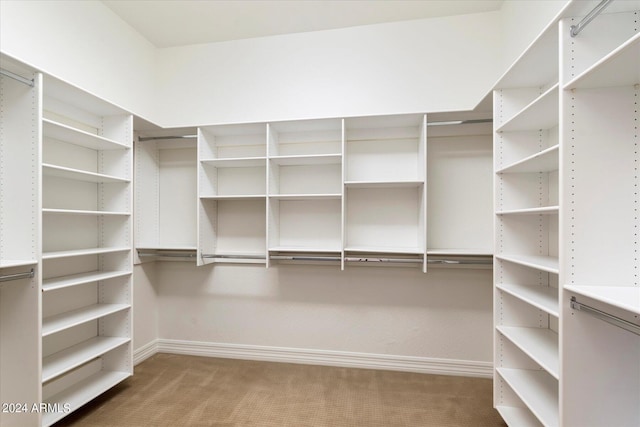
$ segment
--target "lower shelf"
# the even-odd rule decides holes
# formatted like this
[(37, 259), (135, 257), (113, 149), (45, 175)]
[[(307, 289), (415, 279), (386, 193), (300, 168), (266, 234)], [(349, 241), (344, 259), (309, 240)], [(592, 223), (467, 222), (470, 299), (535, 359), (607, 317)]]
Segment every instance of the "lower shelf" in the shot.
[(109, 371), (101, 371), (77, 383), (65, 390), (49, 398), (45, 403), (52, 405), (57, 410), (44, 413), (42, 423), (43, 426), (49, 426), (63, 418), (71, 412), (76, 410), (93, 399), (124, 380), (130, 376), (129, 372)]
[(532, 415), (530, 411), (524, 408), (505, 406), (497, 406), (496, 408), (499, 413), (508, 426), (529, 427), (539, 427), (543, 425)]
[(542, 424), (548, 427), (559, 426), (559, 419), (558, 381), (554, 379), (544, 371), (504, 368), (497, 368), (497, 372), (512, 389), (516, 394)]
[(108, 337), (98, 336), (90, 339), (53, 354), (43, 359), (42, 378), (42, 383), (46, 382), (112, 350), (131, 341), (130, 338), (122, 337)]

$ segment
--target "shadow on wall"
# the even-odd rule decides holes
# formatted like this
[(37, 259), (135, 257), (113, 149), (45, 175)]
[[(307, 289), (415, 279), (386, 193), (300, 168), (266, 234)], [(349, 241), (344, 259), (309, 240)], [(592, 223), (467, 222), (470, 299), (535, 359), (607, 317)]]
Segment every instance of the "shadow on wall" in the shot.
[(426, 274), (415, 268), (356, 266), (340, 271), (338, 266), (294, 265), (279, 265), (266, 269), (261, 265), (252, 266), (222, 265), (197, 267), (191, 264), (171, 262), (157, 262), (157, 291), (160, 296), (192, 298), (196, 297), (209, 298), (268, 300), (312, 304), (421, 307), (436, 310), (454, 307), (463, 310), (474, 310), (491, 305), (492, 269), (451, 269), (431, 268)]

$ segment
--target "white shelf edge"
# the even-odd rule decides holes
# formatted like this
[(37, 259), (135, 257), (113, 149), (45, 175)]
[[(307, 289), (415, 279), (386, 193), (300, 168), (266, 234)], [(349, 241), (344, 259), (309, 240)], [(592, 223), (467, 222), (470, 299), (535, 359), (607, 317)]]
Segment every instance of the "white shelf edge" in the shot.
[(369, 246), (346, 246), (344, 249), (345, 252), (372, 253), (386, 254), (403, 254), (420, 255), (424, 255), (425, 253), (423, 249), (416, 247), (391, 247)]
[(353, 181), (349, 180), (344, 182), (344, 186), (351, 188), (394, 188), (405, 187), (409, 188), (414, 187), (418, 187), (426, 183), (425, 181), (413, 180), (389, 181)]
[[(131, 376), (129, 372), (111, 371), (100, 371), (60, 392), (45, 400), (48, 403), (57, 404), (61, 407), (65, 404), (70, 404), (70, 412), (74, 411), (103, 393)], [(50, 426), (64, 417), (69, 414), (61, 410), (60, 412), (45, 412), (42, 419), (43, 426)]]
[(74, 215), (78, 215), (113, 216), (129, 216), (132, 215), (128, 212), (106, 211), (79, 210), (63, 209), (57, 209), (45, 208), (41, 211), (46, 214), (53, 214)]
[[(633, 45), (637, 43), (640, 44), (640, 33), (637, 33), (624, 43), (602, 58), (590, 67), (566, 83), (563, 87), (564, 90), (570, 90), (580, 88), (581, 81), (587, 80), (592, 72), (596, 71), (601, 67), (606, 66), (606, 64), (615, 59), (619, 54), (624, 52), (628, 48), (633, 48)], [(640, 83), (638, 80), (634, 83), (636, 84)]]
[[(559, 144), (557, 144), (548, 148), (523, 159), (519, 160), (496, 171), (497, 174), (510, 173), (545, 172), (559, 169), (558, 163), (559, 149)], [(541, 170), (530, 171), (526, 169), (526, 166), (530, 164), (535, 164), (536, 160), (542, 162), (546, 156), (556, 155), (555, 167), (551, 168), (537, 168)]]
[(559, 306), (558, 289), (547, 286), (533, 286), (509, 284), (497, 284), (496, 288), (514, 297), (547, 313), (559, 319)]
[(43, 260), (70, 257), (89, 255), (96, 255), (110, 253), (131, 251), (130, 247), (114, 247), (112, 248), (98, 248), (75, 250), (59, 251), (45, 252), (41, 255)]
[(547, 272), (557, 274), (559, 273), (559, 260), (555, 257), (545, 256), (527, 255), (505, 254), (495, 254), (497, 259), (514, 263)]
[(558, 334), (546, 328), (518, 327), (499, 325), (496, 328), (500, 333), (544, 369), (557, 380), (559, 380), (559, 353)]
[[(636, 286), (608, 286), (564, 285), (565, 290), (606, 304), (618, 308), (628, 311), (636, 315), (640, 315), (640, 287)], [(635, 304), (630, 303), (635, 300)]]
[(130, 183), (129, 179), (108, 175), (76, 169), (44, 163), (42, 165), (44, 175), (46, 175), (69, 179), (72, 179), (90, 182), (103, 183), (113, 182)]
[(136, 250), (155, 250), (178, 251), (184, 251), (197, 250), (197, 246), (174, 246), (170, 245), (164, 246), (140, 245), (135, 247)]
[(322, 154), (300, 155), (287, 155), (269, 156), (268, 158), (272, 163), (283, 166), (296, 166), (315, 165), (340, 164), (342, 160), (342, 154), (338, 153), (334, 153), (330, 154)]
[(52, 316), (42, 319), (42, 336), (45, 337), (84, 323), (104, 317), (130, 308), (130, 304), (94, 304), (89, 306)]
[(6, 260), (1, 260), (0, 263), (0, 269), (9, 268), (22, 267), (29, 266), (33, 266), (38, 264), (37, 260), (18, 260), (14, 259), (10, 260), (8, 259)]
[(250, 157), (228, 158), (214, 158), (200, 159), (200, 163), (203, 164), (221, 168), (238, 168), (261, 167), (266, 167), (267, 157), (258, 156), (256, 157)]
[(500, 414), (508, 426), (529, 427), (540, 427), (541, 425), (535, 416), (526, 408), (499, 405), (495, 407)]
[(321, 199), (333, 200), (342, 199), (342, 193), (327, 193), (325, 194), (271, 194), (268, 196), (270, 199), (283, 200), (323, 200)]
[(121, 277), (129, 276), (133, 273), (130, 271), (116, 271), (98, 272), (94, 271), (94, 272), (83, 273), (46, 279), (43, 280), (42, 288), (43, 292), (51, 291), (68, 287), (77, 286), (84, 284)]
[(339, 246), (329, 247), (314, 247), (292, 246), (273, 246), (268, 248), (269, 252), (285, 252), (308, 253), (332, 253), (341, 254), (342, 250)]
[(493, 252), (491, 249), (473, 248), (441, 248), (443, 249), (435, 248), (431, 248), (426, 251), (427, 255), (447, 255), (470, 256), (493, 256)]
[(267, 196), (263, 194), (264, 195), (221, 195), (213, 196), (215, 195), (207, 196), (199, 196), (199, 199), (204, 200), (256, 200), (265, 199), (266, 201)]
[(131, 338), (119, 337), (107, 337), (99, 336), (87, 340), (46, 357), (43, 359), (42, 370), (42, 382), (45, 383), (93, 359), (130, 342)]
[[(512, 117), (495, 130), (498, 133), (516, 131), (525, 130), (529, 130), (529, 128), (520, 128), (517, 126), (512, 125), (520, 120), (524, 120), (527, 114), (529, 114), (545, 102), (549, 102), (549, 98), (553, 97), (555, 91), (555, 96), (559, 96), (559, 83), (556, 83), (548, 89), (527, 105), (519, 111)], [(546, 124), (543, 126), (534, 126), (533, 129), (544, 128), (550, 128), (554, 126), (547, 127)], [(557, 111), (553, 116), (558, 117)], [(556, 106), (559, 106), (556, 101)]]
[(542, 424), (549, 427), (559, 426), (559, 413), (558, 382), (543, 371), (505, 368), (497, 368), (496, 370), (503, 379), (529, 408)]
[[(52, 138), (60, 141), (98, 150), (106, 150), (131, 149), (128, 145), (99, 135), (90, 133), (64, 124), (51, 119), (43, 118), (43, 133), (48, 136), (47, 131), (52, 131), (58, 134), (49, 136)], [(96, 145), (93, 143), (78, 143), (78, 138), (82, 139), (86, 139), (94, 141), (100, 145)], [(68, 134), (66, 136), (62, 136), (62, 138), (67, 138), (71, 137), (72, 140), (66, 139), (60, 139), (60, 132)]]
[(496, 215), (534, 215), (538, 214), (541, 215), (545, 214), (549, 215), (558, 214), (559, 210), (559, 206), (545, 206), (547, 207), (528, 208), (518, 209), (499, 211), (496, 212)]

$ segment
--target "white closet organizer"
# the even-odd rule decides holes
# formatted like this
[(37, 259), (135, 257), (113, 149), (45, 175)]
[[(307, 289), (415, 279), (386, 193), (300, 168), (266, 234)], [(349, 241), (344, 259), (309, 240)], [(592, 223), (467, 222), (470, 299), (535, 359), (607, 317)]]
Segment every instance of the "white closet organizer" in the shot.
[(345, 120), (345, 200), (344, 213), (345, 241), (344, 245), (345, 257), (358, 259), (363, 254), (391, 254), (404, 256), (421, 263), (426, 272), (426, 143), (426, 115), (411, 115), (350, 118)]
[(536, 425), (559, 426), (559, 367), (558, 220), (559, 135), (558, 34), (555, 25), (548, 28), (523, 57), (500, 81), (494, 93), (495, 240), (494, 291), (495, 352), (494, 404), (509, 426)]
[(198, 266), (218, 261), (231, 262), (266, 263), (267, 255), (266, 214), (267, 192), (267, 126), (263, 124), (247, 124), (245, 125), (226, 125), (203, 127), (198, 130), (198, 193), (199, 203), (197, 215), (198, 219), (197, 257)]
[(268, 230), (268, 241), (269, 261), (273, 259), (288, 259), (297, 255), (313, 256), (319, 259), (340, 259), (342, 255), (342, 211), (343, 183), (342, 162), (343, 156), (342, 119), (329, 119), (327, 120), (307, 120), (273, 123), (268, 124)]
[[(578, 24), (597, 2), (573, 2), (563, 12), (563, 16), (577, 16), (549, 26), (497, 85), (494, 96), (495, 240), (494, 296), (495, 349), (494, 404), (509, 426), (593, 426), (608, 425), (635, 426), (640, 424), (640, 339), (634, 332), (640, 323), (638, 208), (639, 124), (640, 45), (638, 33), (638, 10), (624, 12), (624, 8), (640, 8), (639, 2), (616, 2), (574, 38), (570, 34), (570, 26)], [(632, 331), (620, 328), (589, 315), (604, 312), (603, 317)]]
[(465, 264), (450, 264), (451, 261), (472, 262), (477, 269), (479, 260), (487, 262), (486, 267), (491, 266), (493, 227), (493, 208), (491, 195), (493, 191), (492, 171), (493, 167), (492, 125), (491, 114), (479, 111), (464, 113), (437, 113), (428, 115), (427, 140), (427, 246), (428, 263), (433, 264), (442, 259), (443, 265), (460, 267)]
[[(0, 376), (0, 403), (41, 402), (41, 389), (39, 367), (41, 362), (40, 337), (40, 306), (41, 296), (38, 273), (38, 262), (40, 249), (39, 228), (39, 166), (38, 161), (41, 76), (15, 66), (3, 57), (0, 78)], [(0, 426), (39, 425), (38, 413), (21, 413), (14, 408), (10, 411), (0, 411)]]
[[(562, 213), (564, 250), (560, 276), (563, 287), (562, 313), (564, 317), (562, 346), (565, 357), (562, 365), (564, 381), (568, 384), (582, 384), (572, 390), (572, 397), (564, 402), (563, 425), (605, 425), (640, 426), (640, 335), (640, 272), (640, 27), (640, 4), (634, 2), (637, 9), (633, 12), (604, 14), (599, 16), (576, 37), (569, 36), (569, 28), (581, 19), (566, 19), (561, 21), (560, 32), (564, 51), (561, 64), (561, 108), (566, 120), (561, 151), (566, 178), (562, 184), (563, 204), (569, 208)], [(588, 306), (619, 319), (635, 327), (627, 330), (594, 317)], [(573, 298), (580, 304), (574, 308), (570, 305)], [(607, 390), (596, 396), (591, 390)]]
[[(197, 207), (197, 139), (188, 137), (195, 134), (195, 130), (172, 130), (166, 134), (153, 132), (154, 137), (143, 134), (136, 139), (134, 152), (135, 166), (135, 243), (137, 259), (136, 263), (145, 261), (164, 260), (196, 261), (197, 237), (196, 215)], [(185, 137), (179, 136), (184, 133)]]
[(42, 425), (50, 425), (132, 374), (131, 324), (132, 220), (132, 116), (123, 111), (56, 80), (45, 78), (44, 87), (42, 131), (42, 277), (42, 401), (62, 408), (65, 403), (71, 408), (42, 414)]

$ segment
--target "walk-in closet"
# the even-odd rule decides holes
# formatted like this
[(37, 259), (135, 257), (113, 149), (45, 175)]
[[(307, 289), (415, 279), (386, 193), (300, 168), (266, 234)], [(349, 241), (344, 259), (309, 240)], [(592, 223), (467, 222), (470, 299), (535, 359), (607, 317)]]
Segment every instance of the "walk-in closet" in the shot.
[(640, 427), (640, 0), (321, 1), (0, 1), (0, 427), (131, 425), (357, 426)]

